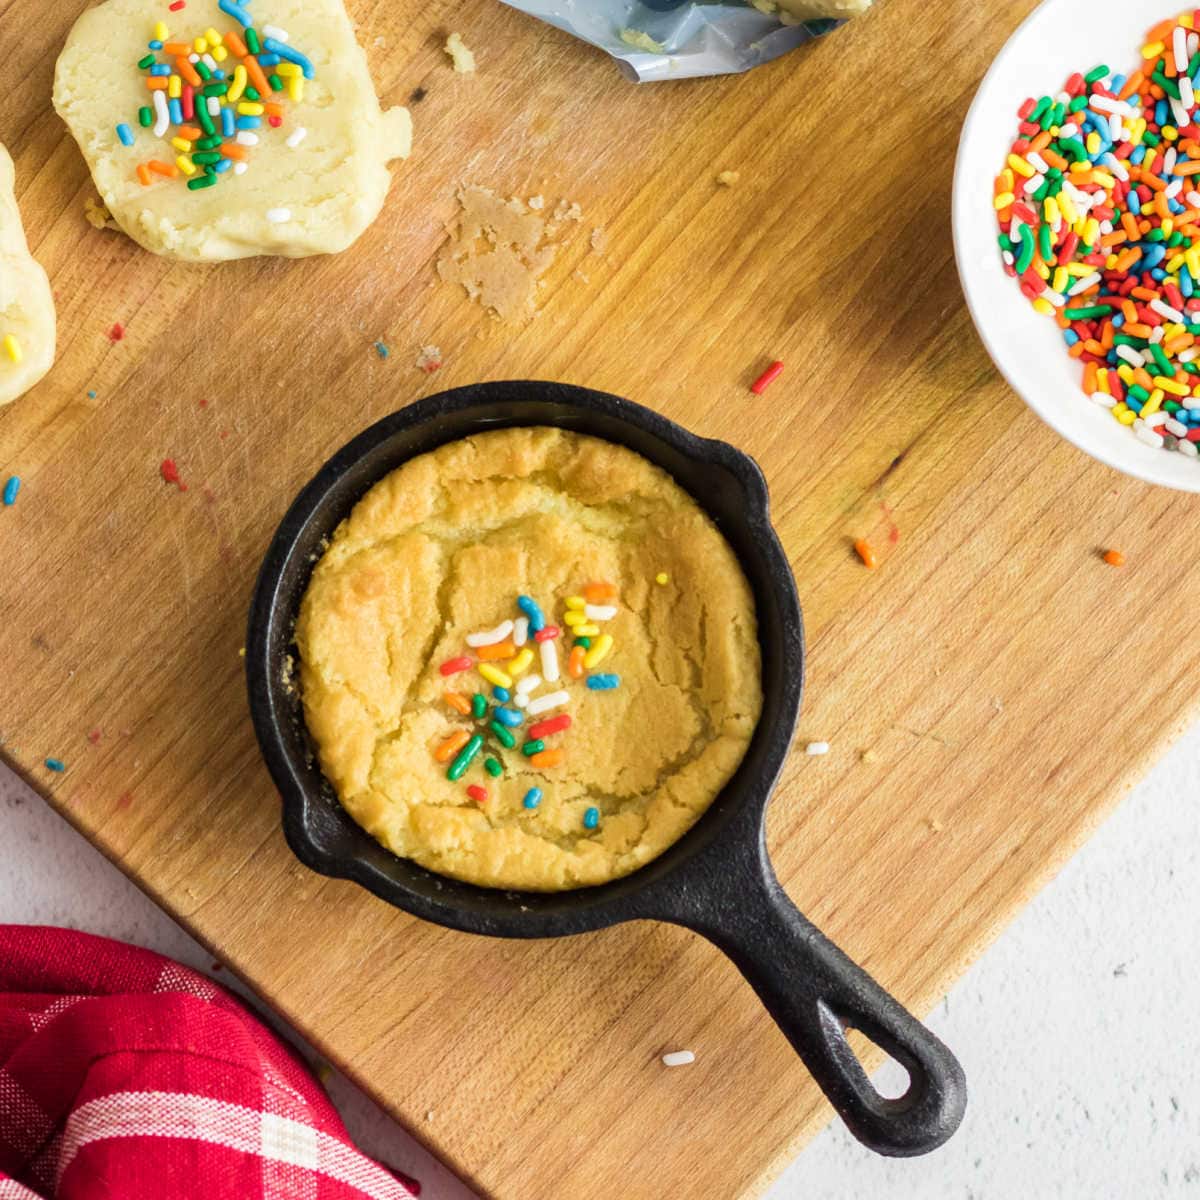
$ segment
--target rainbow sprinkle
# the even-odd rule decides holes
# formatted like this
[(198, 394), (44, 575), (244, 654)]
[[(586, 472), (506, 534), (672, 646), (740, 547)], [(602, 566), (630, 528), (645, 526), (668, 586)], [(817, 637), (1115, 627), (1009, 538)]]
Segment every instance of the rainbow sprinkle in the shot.
[(1107, 65), (1071, 77), (1060, 94), (1027, 99), (1019, 110), (1019, 134), (995, 183), (994, 200), (1001, 231), (999, 242), (1005, 267), (1038, 312), (1055, 318), (1072, 357), (1083, 363), (1083, 391), (1147, 445), (1200, 458), (1200, 179), (1200, 137), (1196, 90), (1200, 83), (1200, 9), (1154, 26), (1142, 49), (1142, 65), (1129, 76), (1112, 73)]
[[(288, 44), (287, 31), (266, 25), (261, 37), (247, 9), (229, 0), (220, 0), (218, 7), (242, 26), (242, 30), (222, 33), (211, 27), (192, 39), (171, 40), (165, 22), (156, 22), (146, 55), (136, 62), (150, 96), (137, 112), (137, 125), (163, 142), (163, 156), (140, 161), (135, 175), (146, 188), (162, 180), (183, 177), (189, 190), (197, 191), (216, 186), (223, 174), (241, 175), (248, 169), (251, 148), (258, 146), (261, 127), (281, 128), (284, 122), (283, 94), (294, 104), (303, 100), (305, 82), (316, 75), (311, 59)], [(131, 123), (120, 122), (115, 131), (121, 146), (134, 148), (138, 137)], [(286, 223), (292, 216), (286, 208), (271, 208), (266, 215), (271, 223)], [(298, 147), (308, 134), (302, 125), (285, 138), (288, 148)], [(184, 7), (171, 4), (171, 12)]]
[[(529, 595), (516, 596), (515, 606), (519, 614), (493, 627), (466, 635), (464, 652), (441, 663), (437, 669), (444, 680), (474, 670), (483, 682), (491, 685), (491, 703), (481, 685), (469, 697), (456, 689), (443, 692), (443, 700), (457, 717), (471, 720), (474, 726), (451, 728), (432, 751), (436, 762), (447, 764), (447, 779), (458, 783), (481, 755), (483, 769), (492, 780), (500, 781), (506, 773), (505, 752), (517, 752), (518, 770), (546, 770), (563, 764), (565, 750), (550, 741), (570, 729), (573, 719), (568, 712), (555, 711), (571, 706), (572, 693), (562, 682), (557, 644), (568, 636), (562, 631), (575, 632), (568, 671), (571, 680), (585, 679), (588, 691), (610, 691), (620, 687), (619, 675), (588, 672), (611, 654), (615, 644), (612, 635), (601, 632), (601, 625), (618, 616), (617, 588), (609, 583), (591, 583), (577, 596), (566, 597), (561, 625), (548, 624), (542, 607)], [(542, 788), (527, 788), (521, 802), (526, 810), (536, 810), (544, 800)], [(601, 810), (592, 805), (583, 812), (583, 828), (590, 832), (600, 828)], [(477, 804), (488, 804), (493, 792), (475, 783), (467, 785), (467, 795)]]

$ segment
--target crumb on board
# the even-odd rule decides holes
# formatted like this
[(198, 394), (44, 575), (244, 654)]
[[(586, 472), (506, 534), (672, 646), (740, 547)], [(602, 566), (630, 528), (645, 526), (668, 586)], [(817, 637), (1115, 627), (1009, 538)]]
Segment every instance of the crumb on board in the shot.
[(592, 252), (602, 256), (607, 247), (608, 242), (607, 231), (602, 227), (598, 226), (593, 228), (589, 241)]
[(866, 748), (859, 752), (860, 761), (866, 764), (877, 762), (879, 757), (876, 751), (870, 748)]
[(87, 197), (84, 200), (84, 215), (89, 224), (100, 230), (119, 230), (119, 226), (112, 216), (106, 205), (99, 198)]
[(666, 1053), (662, 1055), (662, 1062), (664, 1066), (671, 1067), (689, 1065), (695, 1062), (695, 1053), (689, 1050), (681, 1050)]
[(539, 282), (554, 260), (557, 248), (554, 238), (559, 222), (581, 220), (581, 206), (562, 200), (554, 211), (552, 225), (518, 198), (505, 199), (493, 190), (476, 185), (467, 185), (458, 192), (459, 211), (437, 263), (438, 276), (444, 281), (461, 285), (470, 297), (502, 320), (519, 320), (535, 316)]
[(528, 199), (527, 204), (529, 208), (535, 211), (539, 211), (543, 209), (545, 204), (544, 198), (540, 193)]
[(830, 744), (826, 741), (815, 741), (807, 744), (805, 748), (805, 753), (810, 756), (822, 756), (828, 754), (830, 750)]
[(935, 818), (926, 818), (926, 824), (929, 830), (934, 834), (941, 833), (944, 829), (944, 824)]
[(450, 58), (455, 72), (463, 74), (476, 72), (476, 60), (474, 54), (465, 44), (459, 32), (452, 32), (448, 37), (443, 47), (445, 52)]
[(427, 374), (433, 374), (443, 366), (443, 356), (439, 346), (431, 345), (422, 346), (415, 361), (416, 368)]
[(619, 34), (621, 41), (633, 48), (649, 53), (659, 54), (663, 53), (665, 48), (663, 44), (653, 39), (644, 31), (626, 27), (619, 30)]
[(720, 185), (726, 187), (732, 187), (738, 183), (740, 179), (740, 172), (733, 170), (724, 170), (716, 175), (716, 182)]

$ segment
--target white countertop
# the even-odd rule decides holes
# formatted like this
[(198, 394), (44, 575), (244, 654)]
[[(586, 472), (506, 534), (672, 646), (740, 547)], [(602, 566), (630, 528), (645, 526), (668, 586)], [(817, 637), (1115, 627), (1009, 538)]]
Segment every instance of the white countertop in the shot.
[[(972, 1095), (964, 1127), (945, 1149), (921, 1160), (891, 1161), (872, 1157), (834, 1124), (816, 1140), (768, 1193), (769, 1200), (1012, 1200), (1200, 1196), (1200, 1089), (1193, 1064), (1200, 1046), (1200, 971), (1195, 956), (1200, 943), (1200, 737), (1200, 727), (1185, 737), (1075, 859), (957, 985), (929, 1022), (962, 1059)], [(22, 784), (0, 766), (0, 922), (61, 924), (131, 941), (209, 970), (212, 958)], [(347, 1081), (335, 1076), (328, 1085), (362, 1148), (421, 1179), (427, 1200), (464, 1200), (471, 1194)]]

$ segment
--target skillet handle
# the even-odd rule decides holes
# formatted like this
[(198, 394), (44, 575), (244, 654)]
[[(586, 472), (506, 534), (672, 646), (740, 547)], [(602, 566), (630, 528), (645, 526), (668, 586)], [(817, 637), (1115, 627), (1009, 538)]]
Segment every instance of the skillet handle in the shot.
[[(736, 903), (725, 907), (718, 927), (686, 922), (713, 942), (738, 966), (854, 1136), (870, 1149), (888, 1156), (914, 1156), (932, 1151), (947, 1141), (961, 1123), (966, 1103), (966, 1084), (962, 1068), (948, 1048), (803, 916), (769, 871), (766, 880), (741, 889)], [(909, 1071), (909, 1086), (904, 1095), (890, 1100), (877, 1092), (845, 1037), (845, 1027), (858, 1029)]]

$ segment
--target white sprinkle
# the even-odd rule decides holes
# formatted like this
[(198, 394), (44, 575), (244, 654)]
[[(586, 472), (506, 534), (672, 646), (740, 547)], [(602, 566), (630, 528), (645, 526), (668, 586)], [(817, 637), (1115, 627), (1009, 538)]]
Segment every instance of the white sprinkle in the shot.
[(1163, 174), (1164, 176), (1173, 174), (1178, 159), (1178, 155), (1177, 151), (1174, 147), (1170, 147), (1164, 156), (1164, 167)]
[(1188, 363), (1196, 360), (1200, 355), (1200, 346), (1192, 346), (1181, 352), (1177, 357), (1181, 363)]
[(1028, 162), (1040, 173), (1047, 173), (1050, 169), (1049, 164), (1037, 152), (1031, 151), (1026, 156)]
[(221, 109), (220, 99), (215, 96), (207, 97), (207, 103), (208, 111), (211, 116), (219, 116)]
[(252, 146), (259, 144), (259, 136), (251, 131), (243, 130), (236, 134), (236, 142), (241, 145)]
[(529, 622), (528, 618), (523, 616), (516, 619), (513, 625), (513, 637), (514, 645), (519, 648), (525, 645), (528, 639), (528, 628)]
[(1154, 448), (1161, 448), (1164, 444), (1164, 440), (1163, 436), (1143, 423), (1141, 428), (1136, 428), (1137, 422), (1135, 422), (1135, 436), (1145, 444)]
[(1161, 344), (1165, 338), (1165, 329), (1161, 326), (1153, 328), (1150, 339), (1151, 344)]
[[(1190, 58), (1187, 52), (1187, 38), (1188, 32), (1184, 27), (1177, 25), (1174, 30), (1173, 37), (1173, 51), (1175, 64), (1186, 64)], [(1181, 68), (1179, 73), (1183, 73)]]
[(819, 756), (827, 754), (830, 749), (830, 743), (821, 741), (823, 742), (812, 742), (806, 745), (805, 754), (812, 756)]
[(1178, 450), (1186, 455), (1194, 458), (1200, 456), (1200, 451), (1195, 443), (1189, 440), (1180, 440), (1177, 446)]
[(503, 641), (512, 633), (514, 625), (512, 620), (506, 620), (490, 631), (479, 631), (466, 636), (466, 644), (470, 647), (474, 648), (498, 644)]
[(554, 638), (539, 643), (542, 674), (546, 681), (552, 683), (560, 678), (558, 657)]
[(1092, 401), (1104, 407), (1110, 408), (1115, 407), (1117, 401), (1115, 397), (1109, 394), (1097, 391), (1091, 394)]
[(194, 64), (200, 61), (200, 56), (196, 53), (193, 52), (188, 54), (188, 61), (193, 64)]
[(516, 685), (516, 694), (519, 696), (527, 696), (537, 689), (541, 685), (542, 681), (541, 677), (535, 673), (531, 673), (519, 679)]
[(291, 214), (289, 209), (285, 208), (273, 208), (267, 211), (266, 216), (267, 220), (273, 224), (278, 224), (285, 223), (291, 220)]
[(1145, 365), (1145, 358), (1131, 347), (1123, 345), (1116, 347), (1116, 354), (1136, 368), (1139, 368)]
[(233, 168), (234, 175), (242, 175), (248, 170), (248, 164), (244, 162), (235, 162)]
[(215, 59), (208, 53), (201, 55), (201, 59), (210, 70), (214, 72), (220, 69)]
[(1004, 251), (1002, 254), (1002, 259), (1006, 265), (1011, 266), (1015, 265), (1015, 257), (1010, 251)]
[(1173, 435), (1180, 438), (1186, 437), (1189, 427), (1171, 418), (1164, 421), (1164, 428)]
[(1175, 119), (1177, 125), (1182, 126), (1187, 126), (1190, 122), (1190, 117), (1180, 100), (1170, 95), (1168, 98), (1170, 107)]
[(1169, 419), (1169, 415), (1163, 411), (1159, 411), (1150, 415), (1144, 419), (1144, 424), (1151, 428), (1157, 428), (1162, 425)]
[[(1182, 193), (1184, 185), (1183, 179), (1176, 179), (1166, 188), (1164, 193), (1168, 199), (1173, 199)], [(1185, 120), (1182, 124), (1188, 124)]]
[(694, 1052), (687, 1050), (683, 1050), (667, 1053), (662, 1056), (662, 1061), (665, 1066), (672, 1067), (694, 1064), (695, 1058)]
[(1045, 176), (1038, 174), (1026, 180), (1023, 186), (1026, 194), (1032, 194), (1044, 185), (1046, 181)]
[(290, 134), (286, 140), (286, 145), (290, 148), (296, 148), (303, 142), (307, 135), (307, 129), (302, 126), (297, 128)]
[(618, 610), (616, 606), (607, 606), (586, 604), (584, 609), (585, 615), (590, 621), (607, 621), (613, 619), (616, 615)]
[(1183, 323), (1185, 319), (1184, 314), (1166, 303), (1160, 299), (1156, 298), (1150, 302), (1151, 309), (1160, 315), (1178, 323)]
[(270, 24), (262, 26), (262, 32), (265, 37), (268, 37), (280, 42), (287, 43), (290, 39), (287, 31), (279, 27)]
[[(527, 711), (532, 715), (536, 715), (554, 708), (568, 705), (570, 701), (570, 695), (565, 689), (555, 692), (546, 694), (530, 701)], [(545, 645), (552, 643), (541, 643)]]
[(1127, 103), (1114, 98), (1095, 95), (1089, 99), (1089, 107), (1094, 111), (1109, 114), (1127, 116), (1132, 119), (1136, 118), (1137, 112)]
[(1188, 192), (1186, 198), (1190, 206), (1196, 208), (1200, 208), (1200, 192), (1193, 190)]
[(1060, 132), (1060, 136), (1069, 138), (1074, 136), (1080, 132), (1078, 124), (1070, 122), (1061, 127)]
[(518, 693), (513, 698), (513, 703), (520, 709), (525, 709), (529, 702), (529, 698), (527, 694)]
[(1073, 296), (1087, 291), (1092, 287), (1102, 282), (1102, 277), (1100, 273), (1096, 272), (1081, 279), (1069, 289), (1069, 295)]
[(164, 91), (158, 90), (152, 93), (156, 116), (156, 122), (153, 129), (154, 136), (161, 137), (167, 133), (171, 123), (166, 95)]

